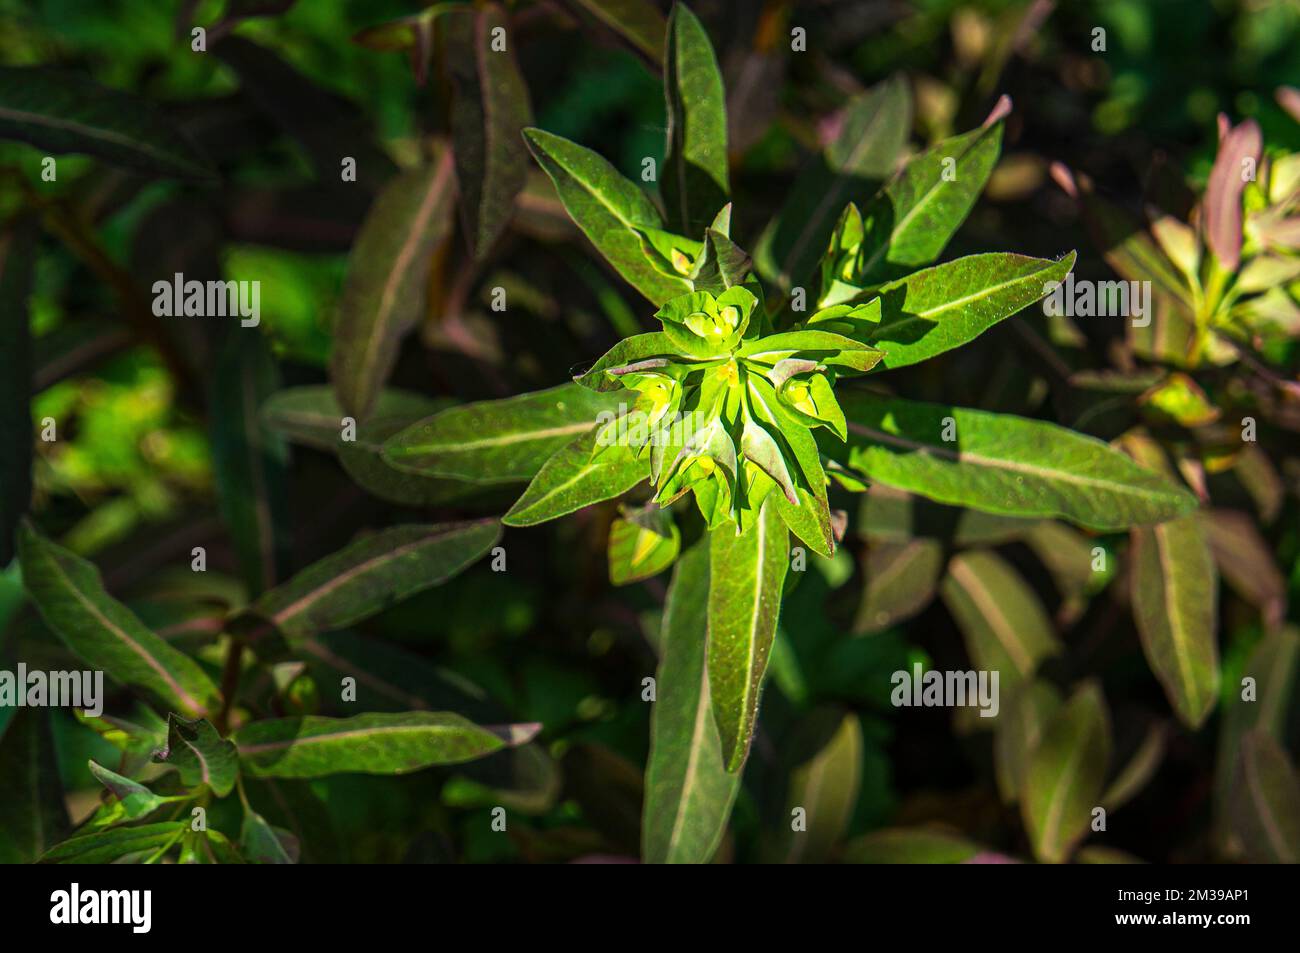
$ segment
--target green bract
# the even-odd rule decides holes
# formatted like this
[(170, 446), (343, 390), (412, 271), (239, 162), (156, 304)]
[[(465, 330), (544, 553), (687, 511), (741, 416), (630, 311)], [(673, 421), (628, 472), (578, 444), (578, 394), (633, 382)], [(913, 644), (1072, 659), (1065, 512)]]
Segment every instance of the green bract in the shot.
[[(800, 536), (829, 523), (824, 474), (815, 456), (802, 465), (794, 446), (812, 444), (811, 429), (826, 428), (842, 440), (847, 438), (845, 419), (832, 391), (837, 375), (863, 373), (883, 357), (876, 348), (828, 331), (802, 331), (762, 335), (760, 288), (735, 285), (716, 296), (704, 290), (671, 299), (655, 315), (663, 323), (665, 352), (620, 364), (614, 351), (599, 363), (599, 373), (578, 378), (594, 390), (611, 383), (634, 395), (626, 412), (603, 427), (593, 457), (620, 446), (649, 462), (655, 502), (666, 507), (690, 491), (710, 529), (730, 523), (739, 534), (775, 488), (785, 499), (788, 527)], [(819, 550), (825, 546), (823, 538), (805, 540)]]

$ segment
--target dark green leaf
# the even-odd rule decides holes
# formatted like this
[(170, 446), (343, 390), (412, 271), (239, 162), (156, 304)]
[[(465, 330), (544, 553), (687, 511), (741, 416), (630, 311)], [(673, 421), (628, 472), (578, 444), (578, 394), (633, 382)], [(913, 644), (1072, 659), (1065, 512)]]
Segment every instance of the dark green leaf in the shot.
[(547, 461), (522, 495), (501, 521), (507, 526), (529, 526), (560, 517), (597, 502), (618, 497), (650, 477), (650, 461), (648, 456), (639, 459), (632, 450), (624, 446), (598, 446), (605, 431), (602, 427), (582, 434)]
[(485, 756), (506, 747), (528, 742), (541, 726), (527, 723), (486, 729), (452, 713), (411, 712), (407, 713), (373, 713), (338, 719), (313, 716), (258, 721), (237, 730), (232, 737), (239, 750), (242, 769), (252, 777), (311, 778), (340, 773), (402, 774), (435, 765), (457, 764)]
[(642, 831), (642, 856), (649, 863), (708, 863), (721, 841), (740, 782), (739, 774), (726, 772), (711, 704), (705, 662), (708, 599), (710, 590), (709, 543), (702, 540), (684, 554), (675, 571), (666, 604), (660, 640), (661, 660), (656, 679), (657, 696), (652, 711), (650, 756), (647, 763)]
[(23, 570), (24, 584), (47, 624), (79, 658), (123, 684), (147, 689), (166, 702), (170, 708), (198, 718), (219, 708), (220, 699), (215, 685), (195, 662), (149, 631), (132, 612), (105, 593), (98, 570), (90, 563), (38, 535), (29, 525), (19, 529), (19, 556)]
[(882, 320), (868, 342), (886, 352), (880, 366), (887, 370), (914, 364), (968, 343), (996, 324), (1049, 294), (1049, 283), (1062, 281), (1072, 267), (1076, 256), (1073, 251), (1057, 262), (1004, 253), (973, 255), (917, 272), (881, 288)]
[(929, 264), (937, 258), (970, 211), (989, 178), (1000, 151), (1002, 123), (998, 123), (947, 139), (911, 159), (900, 173), (863, 210), (865, 233), (859, 262), (852, 283), (865, 287)]
[(169, 121), (143, 100), (103, 87), (80, 75), (39, 67), (0, 67), (0, 138), (17, 139), (53, 153), (84, 153), (147, 173), (210, 181), (215, 175), (209, 163)]
[(722, 79), (709, 37), (697, 17), (684, 4), (676, 3), (669, 17), (664, 65), (665, 92), (668, 122), (667, 143), (661, 187), (671, 226), (679, 233), (692, 236), (700, 234), (729, 199), (726, 107)]
[(451, 408), (399, 432), (385, 443), (384, 458), (400, 470), (484, 483), (513, 482), (532, 479), (552, 455), (587, 431), (594, 429), (602, 412), (613, 412), (628, 399), (626, 394), (598, 394), (573, 382), (546, 390), (498, 400), (480, 402)]
[(158, 856), (170, 845), (177, 843), (189, 827), (189, 821), (171, 821), (132, 827), (118, 827), (72, 838), (47, 851), (41, 858), (40, 863), (98, 864), (118, 862), (128, 859), (145, 859)]
[(166, 747), (155, 754), (154, 761), (177, 769), (183, 784), (192, 788), (205, 784), (220, 797), (226, 796), (233, 788), (238, 776), (238, 756), (233, 744), (219, 735), (211, 723), (204, 719), (190, 721), (171, 713), (168, 719), (168, 734)]
[(395, 362), (402, 337), (420, 319), (434, 247), (451, 232), (454, 185), (452, 155), (446, 149), (433, 164), (399, 175), (377, 196), (351, 252), (334, 333), (331, 375), (340, 404), (354, 417), (366, 417)]
[(556, 135), (535, 128), (524, 131), (525, 138), (536, 159), (552, 180), (566, 210), (594, 246), (625, 279), (655, 306), (691, 290), (684, 276), (680, 281), (661, 272), (643, 250), (639, 229), (660, 229), (662, 221), (652, 202), (636, 185), (626, 179), (606, 160), (594, 152)]
[(1202, 725), (1215, 704), (1220, 679), (1217, 640), (1217, 580), (1213, 560), (1200, 518), (1193, 515), (1152, 526), (1138, 528), (1132, 532), (1132, 597), (1135, 616), (1147, 660), (1182, 722), (1192, 728)]
[(474, 253), (479, 260), (485, 257), (507, 224), (517, 195), (523, 188), (529, 166), (521, 131), (533, 121), (528, 91), (514, 57), (510, 37), (504, 50), (493, 50), (493, 31), (506, 29), (507, 15), (499, 4), (489, 3), (455, 9), (446, 13), (444, 48), (455, 91), (451, 115), (457, 182), (461, 206)]
[(1111, 746), (1109, 716), (1099, 687), (1092, 682), (1079, 688), (1047, 725), (1039, 744), (1030, 758), (1021, 799), (1023, 819), (1036, 855), (1042, 862), (1063, 863), (1089, 828), (1093, 810), (1099, 806), (1109, 764)]
[(286, 574), (288, 555), (286, 466), (288, 453), (284, 441), (264, 424), (259, 414), (262, 403), (279, 387), (280, 374), (264, 337), (256, 330), (233, 331), (218, 362), (211, 394), (211, 434), (215, 476), (221, 512), (233, 540), (243, 580), (253, 596), (275, 585)]
[(876, 633), (916, 615), (931, 601), (943, 564), (943, 549), (935, 540), (917, 539), (902, 543), (881, 542), (872, 546), (866, 558), (861, 598), (850, 630), (856, 635)]
[(895, 160), (906, 142), (911, 125), (912, 101), (906, 83), (896, 76), (882, 82), (856, 97), (847, 107), (842, 129), (834, 143), (801, 174), (777, 217), (768, 225), (758, 243), (755, 259), (760, 274), (786, 291), (809, 280), (820, 256), (825, 252), (834, 227), (846, 204), (867, 199), (894, 169)]
[[(848, 419), (850, 465), (872, 479), (946, 503), (1008, 515), (1064, 518), (1094, 530), (1111, 530), (1169, 519), (1196, 508), (1192, 494), (1135, 464), (1100, 441), (1045, 422), (1013, 416), (881, 397), (842, 389), (838, 397)], [(822, 448), (833, 457), (838, 451), (825, 440)], [(954, 439), (943, 440), (945, 428)]]
[(0, 864), (32, 863), (67, 832), (69, 824), (50, 724), (50, 713), (37, 708), (0, 708)]
[(0, 341), (5, 342), (0, 352), (0, 433), (3, 437), (3, 460), (0, 464), (0, 568), (7, 566), (14, 556), (14, 529), (30, 503), (32, 487), (31, 469), (33, 453), (32, 421), (29, 400), (32, 390), (32, 374), (28, 303), (34, 260), (34, 237), (28, 228), (14, 228), (0, 234)]
[(494, 546), (500, 536), (500, 526), (494, 519), (465, 523), (401, 526), (378, 532), (314, 563), (277, 588), (264, 594), (253, 606), (251, 611), (275, 625), (288, 639), (300, 639), (317, 632), (341, 628), (372, 615), (416, 593), (454, 577)]

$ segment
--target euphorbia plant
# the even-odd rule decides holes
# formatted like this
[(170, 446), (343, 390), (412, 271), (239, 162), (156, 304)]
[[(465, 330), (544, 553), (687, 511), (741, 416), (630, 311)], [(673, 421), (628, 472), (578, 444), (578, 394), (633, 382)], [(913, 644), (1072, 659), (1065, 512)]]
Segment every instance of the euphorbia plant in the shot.
[[(752, 735), (794, 544), (828, 557), (836, 549), (836, 517), (828, 494), (833, 484), (854, 492), (875, 481), (945, 502), (994, 513), (1061, 518), (1098, 531), (1169, 520), (1196, 507), (1195, 497), (1096, 440), (1041, 421), (903, 400), (869, 384), (878, 373), (915, 364), (962, 345), (1041, 297), (1073, 266), (1073, 254), (1056, 261), (1003, 253), (973, 255), (931, 267), (982, 191), (998, 155), (1005, 100), (981, 128), (939, 143), (897, 165), (911, 122), (906, 85), (888, 80), (847, 106), (839, 135), (760, 238), (754, 261), (732, 237), (723, 88), (712, 48), (699, 21), (680, 4), (670, 20), (664, 63), (668, 132), (660, 191), (665, 209), (593, 151), (542, 130), (526, 130), (525, 138), (575, 223), (607, 261), (654, 306), (659, 330), (627, 337), (571, 382), (547, 391), (453, 408), (399, 431), (385, 442), (384, 457), (394, 467), (428, 476), (483, 482), (532, 481), (502, 521), (511, 526), (532, 526), (651, 484), (651, 508), (630, 512), (611, 555), (663, 569), (676, 553), (676, 530), (659, 510), (690, 495), (703, 519), (703, 535), (678, 559), (664, 616), (643, 830), (647, 860), (707, 860), (722, 836)], [(614, 578), (638, 578), (620, 564)]]

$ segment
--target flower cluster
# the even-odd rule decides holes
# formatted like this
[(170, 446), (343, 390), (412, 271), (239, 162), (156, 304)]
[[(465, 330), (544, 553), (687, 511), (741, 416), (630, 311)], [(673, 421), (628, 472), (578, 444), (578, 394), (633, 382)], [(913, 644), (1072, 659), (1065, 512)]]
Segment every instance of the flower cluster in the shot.
[(826, 500), (826, 479), (813, 431), (823, 428), (844, 441), (847, 435), (845, 418), (833, 391), (838, 377), (865, 372), (881, 360), (881, 351), (838, 332), (878, 318), (879, 308), (839, 306), (814, 315), (804, 327), (773, 333), (756, 284), (731, 286), (717, 295), (702, 290), (672, 299), (656, 312), (664, 331), (629, 340), (635, 346), (608, 356), (589, 373), (636, 393), (631, 412), (641, 416), (651, 430), (648, 439), (628, 439), (629, 428), (607, 424), (611, 436), (595, 452), (620, 444), (649, 459), (655, 501), (664, 507), (691, 491), (710, 528), (730, 522), (742, 533), (770, 495), (793, 531), (819, 549), (828, 541), (829, 512)]

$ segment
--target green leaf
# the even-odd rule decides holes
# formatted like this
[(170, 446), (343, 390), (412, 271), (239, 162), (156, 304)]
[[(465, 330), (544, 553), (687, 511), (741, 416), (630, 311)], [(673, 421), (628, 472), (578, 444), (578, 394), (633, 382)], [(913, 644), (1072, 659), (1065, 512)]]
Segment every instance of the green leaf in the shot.
[(1220, 675), (1216, 636), (1217, 620), (1217, 580), (1213, 559), (1201, 521), (1195, 514), (1153, 526), (1135, 529), (1132, 534), (1131, 572), (1134, 613), (1146, 658), (1180, 719), (1191, 728), (1201, 727), (1215, 705)]
[(1017, 803), (1024, 789), (1028, 767), (1048, 725), (1059, 711), (1062, 701), (1056, 689), (1048, 682), (1039, 679), (1010, 694), (1003, 700), (994, 738), (994, 760), (997, 784), (1003, 803), (1013, 805)]
[(628, 446), (599, 446), (605, 432), (602, 427), (582, 434), (547, 461), (519, 499), (501, 521), (508, 526), (530, 526), (566, 515), (594, 503), (618, 497), (650, 477), (650, 462), (648, 456), (639, 458)]
[(627, 510), (611, 525), (608, 543), (608, 564), (611, 583), (615, 585), (625, 585), (654, 576), (673, 564), (680, 549), (680, 532), (669, 514), (653, 503), (645, 507)]
[(687, 235), (699, 235), (727, 202), (729, 193), (726, 110), (723, 83), (712, 45), (704, 27), (686, 5), (674, 4), (668, 23), (664, 66), (665, 92), (668, 123), (666, 152), (661, 187), (670, 223), (677, 232)]
[(14, 534), (18, 521), (28, 508), (31, 499), (33, 446), (32, 419), (29, 403), (32, 390), (32, 364), (28, 301), (33, 273), (35, 244), (30, 228), (10, 228), (0, 235), (0, 340), (5, 341), (0, 353), (0, 433), (3, 437), (3, 461), (0, 465), (0, 568), (7, 566), (14, 556)]
[(315, 778), (339, 773), (402, 774), (435, 765), (457, 764), (483, 757), (506, 747), (525, 743), (535, 736), (541, 725), (521, 724), (485, 729), (453, 713), (408, 712), (363, 714), (347, 718), (330, 718), (314, 716), (256, 721), (238, 730), (231, 736), (239, 750), (242, 769), (252, 777)]
[(396, 361), (401, 340), (422, 314), (433, 250), (451, 231), (454, 184), (452, 155), (445, 149), (434, 163), (396, 176), (377, 196), (353, 245), (334, 329), (331, 376), (340, 405), (352, 416), (365, 418)]
[(1276, 629), (1286, 614), (1287, 600), (1286, 582), (1275, 561), (1271, 548), (1258, 529), (1253, 518), (1240, 511), (1217, 509), (1207, 512), (1206, 530), (1215, 561), (1224, 579), (1240, 597), (1260, 610), (1266, 629)]
[(861, 596), (851, 628), (852, 634), (861, 635), (880, 632), (919, 613), (932, 600), (943, 564), (943, 549), (936, 540), (917, 539), (902, 543), (879, 542), (871, 546), (866, 558)]
[(285, 583), (261, 596), (250, 611), (271, 623), (291, 642), (318, 632), (342, 628), (377, 613), (399, 601), (456, 576), (494, 546), (500, 538), (500, 525), (493, 519), (472, 522), (401, 526), (380, 531), (312, 564)]
[(88, 764), (91, 774), (112, 793), (120, 804), (123, 820), (135, 820), (145, 817), (166, 804), (187, 799), (182, 796), (168, 797), (160, 796), (142, 784), (113, 772), (90, 760)]
[(61, 838), (70, 826), (51, 729), (50, 712), (37, 708), (0, 709), (0, 864), (31, 863)]
[(266, 864), (297, 864), (300, 856), (300, 846), (297, 838), (291, 832), (271, 826), (262, 815), (250, 809), (246, 809), (242, 823), (239, 846), (242, 854), (249, 863)]
[(982, 850), (978, 845), (960, 836), (937, 829), (913, 828), (895, 828), (876, 831), (858, 838), (846, 845), (842, 858), (846, 863), (863, 864), (954, 864), (967, 862)]
[(1285, 738), (1286, 719), (1293, 692), (1294, 676), (1300, 664), (1300, 632), (1289, 626), (1269, 634), (1256, 645), (1240, 673), (1239, 688), (1224, 692), (1222, 716), (1215, 767), (1215, 797), (1216, 825), (1221, 829), (1226, 826), (1239, 772), (1239, 753), (1241, 740), (1248, 731), (1259, 730), (1279, 739)]
[(1233, 830), (1241, 841), (1249, 861), (1257, 863), (1300, 863), (1300, 778), (1281, 744), (1264, 731), (1253, 730), (1242, 738), (1238, 781), (1234, 788), (1231, 812)]
[(1073, 251), (1057, 262), (1005, 253), (972, 255), (915, 273), (880, 288), (882, 319), (867, 342), (885, 351), (881, 366), (885, 370), (911, 365), (966, 344), (996, 324), (1049, 294), (1048, 283), (1062, 281), (1075, 262)]
[(1040, 742), (1030, 758), (1021, 799), (1023, 819), (1036, 857), (1043, 862), (1060, 863), (1066, 860), (1077, 843), (1089, 829), (1093, 809), (1099, 806), (1108, 767), (1111, 747), (1109, 717), (1100, 689), (1095, 683), (1084, 683), (1047, 725)]
[(721, 842), (740, 783), (740, 774), (726, 772), (711, 704), (705, 664), (708, 601), (710, 588), (709, 543), (703, 539), (683, 555), (675, 570), (666, 601), (660, 641), (661, 660), (656, 678), (657, 696), (652, 710), (650, 750), (645, 777), (645, 807), (642, 819), (642, 858), (649, 863), (708, 863)]
[[(1031, 517), (1061, 517), (1091, 529), (1111, 530), (1169, 519), (1196, 508), (1192, 494), (1136, 464), (1098, 440), (1044, 422), (1006, 415), (882, 397), (840, 389), (838, 396), (849, 422), (849, 465), (874, 480), (942, 502), (1000, 514)], [(838, 452), (825, 441), (823, 451), (834, 457)], [(943, 440), (945, 428), (954, 439)]]
[(125, 826), (74, 837), (47, 851), (40, 859), (40, 863), (100, 864), (118, 862), (128, 859), (142, 859), (159, 855), (166, 847), (177, 842), (189, 828), (189, 821), (171, 821), (130, 827)]
[(280, 386), (280, 375), (265, 338), (259, 332), (233, 332), (219, 359), (211, 392), (211, 433), (214, 475), (218, 489), (220, 508), (232, 539), (244, 583), (253, 596), (263, 592), (284, 577), (288, 564), (288, 504), (286, 484), (288, 450), (283, 440), (266, 426), (260, 416), (260, 405)]
[(38, 535), (32, 527), (26, 524), (19, 529), (19, 556), (23, 571), (24, 584), (48, 625), (70, 649), (93, 669), (100, 669), (122, 684), (147, 689), (167, 703), (170, 708), (198, 717), (220, 708), (220, 697), (216, 687), (196, 663), (147, 629), (131, 611), (105, 593), (98, 570), (92, 564)]
[[(263, 402), (260, 411), (263, 422), (273, 430), (295, 443), (329, 452), (340, 450), (346, 413), (338, 402), (332, 388), (326, 385), (309, 385), (280, 389)], [(372, 414), (373, 419), (403, 417), (418, 420), (444, 409), (448, 402), (397, 389), (384, 389), (377, 395)]]
[(782, 825), (773, 860), (784, 863), (821, 863), (826, 861), (847, 832), (858, 797), (863, 766), (863, 737), (858, 715), (837, 709), (824, 709), (807, 716), (802, 726), (805, 736), (793, 743), (793, 749), (806, 754), (792, 771), (787, 789), (785, 818), (790, 818), (795, 808), (803, 809), (806, 828), (795, 831), (788, 825)]
[(871, 346), (829, 331), (806, 329), (775, 334), (755, 339), (745, 344), (736, 352), (735, 356), (772, 365), (797, 355), (813, 358), (823, 364), (845, 368), (852, 371), (865, 371), (875, 366), (885, 355)]
[(742, 285), (750, 279), (752, 268), (752, 260), (748, 254), (717, 228), (711, 227), (705, 231), (705, 242), (691, 274), (692, 287), (698, 291), (706, 291), (717, 296), (733, 286)]
[(1165, 754), (1169, 732), (1168, 724), (1162, 721), (1151, 724), (1138, 746), (1133, 752), (1124, 766), (1103, 792), (1101, 804), (1108, 813), (1112, 813), (1136, 796), (1152, 779), (1160, 766)]
[(1042, 660), (1061, 651), (1050, 620), (1036, 593), (1011, 565), (991, 550), (972, 550), (953, 556), (939, 590), (964, 635), (968, 652), (975, 669), (1000, 672), (1001, 692), (1008, 693), (1020, 684), (1031, 679)]
[(429, 475), (486, 483), (516, 482), (533, 479), (551, 456), (582, 434), (594, 429), (602, 412), (616, 411), (627, 395), (599, 394), (572, 382), (554, 388), (503, 399), (473, 403), (448, 409), (403, 430), (386, 442), (383, 457), (398, 469)]
[(865, 232), (859, 262), (852, 277), (853, 284), (865, 287), (930, 264), (937, 258), (970, 211), (989, 178), (1000, 151), (1003, 124), (999, 122), (946, 140), (912, 158), (900, 173), (863, 210)]
[(500, 51), (492, 49), (494, 31), (505, 31), (509, 19), (500, 4), (488, 3), (449, 11), (443, 20), (446, 30), (443, 47), (455, 92), (451, 113), (457, 184), (467, 231), (475, 257), (482, 261), (507, 225), (517, 196), (524, 187), (529, 165), (521, 131), (533, 122), (527, 87), (514, 57), (512, 43)]
[(100, 86), (89, 79), (73, 73), (39, 67), (0, 67), (0, 138), (21, 140), (54, 154), (85, 153), (141, 172), (210, 181), (216, 177), (209, 163), (169, 121), (144, 100)]
[(780, 212), (764, 230), (754, 255), (759, 273), (787, 291), (810, 280), (819, 258), (825, 251), (837, 221), (847, 203), (866, 201), (893, 170), (895, 161), (905, 144), (911, 127), (912, 104), (907, 84), (896, 75), (863, 92), (847, 105), (842, 130), (830, 147), (801, 173)]
[(211, 723), (204, 719), (190, 720), (171, 714), (168, 718), (168, 733), (166, 747), (155, 754), (154, 761), (175, 768), (179, 773), (182, 783), (192, 788), (205, 784), (220, 797), (225, 797), (233, 788), (238, 776), (239, 766), (237, 753), (233, 744), (221, 737)]
[(745, 533), (737, 535), (729, 526), (709, 533), (711, 572), (708, 606), (708, 635), (707, 666), (712, 707), (721, 742), (724, 764), (729, 772), (738, 773), (746, 758), (753, 735), (762, 683), (775, 634), (784, 581), (789, 565), (789, 535), (774, 506), (764, 504), (760, 513)]
[(625, 280), (656, 306), (690, 290), (689, 282), (664, 275), (643, 251), (638, 229), (659, 229), (663, 224), (657, 211), (647, 195), (623, 176), (606, 160), (594, 152), (563, 138), (539, 129), (525, 129), (524, 137), (538, 162), (551, 178), (562, 203), (570, 216), (596, 248)]
[(437, 477), (395, 468), (384, 458), (383, 449), (386, 441), (439, 408), (435, 407), (424, 413), (413, 415), (404, 413), (393, 417), (382, 416), (378, 407), (369, 418), (357, 426), (356, 440), (341, 442), (338, 446), (339, 464), (355, 484), (378, 498), (407, 506), (443, 505), (482, 496), (486, 491), (474, 483)]
[(666, 19), (651, 0), (564, 0), (569, 5), (579, 9), (623, 39), (649, 62), (657, 67), (661, 61), (667, 29)]
[(621, 340), (584, 373), (575, 377), (575, 381), (585, 387), (598, 391), (614, 391), (624, 388), (617, 373), (619, 369), (653, 358), (676, 356), (676, 349), (663, 331), (635, 335)]

